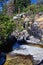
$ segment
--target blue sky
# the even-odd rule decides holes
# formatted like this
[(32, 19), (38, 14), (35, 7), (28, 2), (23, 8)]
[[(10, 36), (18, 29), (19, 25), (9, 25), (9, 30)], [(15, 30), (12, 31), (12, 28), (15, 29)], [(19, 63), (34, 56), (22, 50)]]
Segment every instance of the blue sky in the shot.
[[(31, 3), (36, 3), (38, 1), (36, 0), (31, 0)], [(0, 11), (2, 11), (2, 3), (0, 1)], [(8, 1), (10, 0), (5, 0)]]
[(38, 1), (36, 0), (31, 0), (31, 3), (36, 3)]

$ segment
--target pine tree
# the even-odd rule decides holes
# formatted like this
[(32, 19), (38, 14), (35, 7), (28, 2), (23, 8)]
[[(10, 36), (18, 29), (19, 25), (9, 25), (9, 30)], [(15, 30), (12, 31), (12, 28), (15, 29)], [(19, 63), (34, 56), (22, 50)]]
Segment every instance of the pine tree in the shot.
[(24, 7), (27, 7), (30, 3), (31, 5), (31, 0), (14, 0), (14, 6), (17, 12), (19, 9), (18, 9), (19, 7), (21, 11)]

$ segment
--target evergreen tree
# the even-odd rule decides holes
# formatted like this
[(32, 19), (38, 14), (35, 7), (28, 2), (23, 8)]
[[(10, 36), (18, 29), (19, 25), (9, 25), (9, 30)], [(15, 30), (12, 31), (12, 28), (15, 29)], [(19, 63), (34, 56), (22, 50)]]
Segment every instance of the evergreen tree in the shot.
[[(22, 11), (24, 7), (25, 9), (30, 3), (31, 5), (31, 0), (9, 0), (9, 5), (10, 3), (11, 1), (11, 3), (13, 6), (14, 7), (10, 6), (10, 7), (14, 8), (13, 9), (12, 8), (13, 12), (18, 12), (18, 10)], [(4, 2), (3, 8), (3, 12), (4, 14), (8, 12), (6, 12), (7, 10), (7, 5), (6, 0), (0, 0), (0, 1)]]
[(14, 11), (18, 11), (18, 9), (19, 7), (21, 11), (24, 7), (27, 7), (30, 3), (31, 5), (31, 0), (14, 0), (14, 6), (16, 10)]

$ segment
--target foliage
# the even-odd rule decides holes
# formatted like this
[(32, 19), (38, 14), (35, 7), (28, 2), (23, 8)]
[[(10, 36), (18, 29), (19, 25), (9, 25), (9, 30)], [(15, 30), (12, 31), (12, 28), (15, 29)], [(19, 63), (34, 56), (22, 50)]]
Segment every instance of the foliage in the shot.
[[(14, 10), (14, 12), (18, 12), (19, 8), (21, 12), (25, 6), (25, 9), (30, 3), (31, 5), (31, 0), (11, 0), (11, 2), (10, 0), (11, 4), (15, 5), (13, 6)], [(7, 4), (5, 0), (1, 0), (3, 3), (4, 1), (3, 10), (4, 15), (5, 14), (7, 9), (5, 8), (7, 8)], [(12, 3), (13, 2), (15, 3)], [(8, 4), (9, 4), (9, 3), (8, 2)]]
[(18, 9), (19, 7), (21, 11), (23, 8), (28, 6), (31, 2), (30, 0), (14, 0), (14, 5), (17, 11), (18, 11)]
[[(0, 29), (1, 33), (0, 31), (0, 37), (3, 42), (2, 38), (5, 39), (6, 39), (9, 34), (14, 30), (12, 29), (17, 27), (16, 26), (14, 22), (12, 21), (10, 21), (10, 17), (5, 15), (0, 15), (1, 16), (0, 19)], [(0, 42), (1, 42), (1, 41), (0, 40)]]
[(0, 39), (1, 39), (0, 43), (1, 45), (3, 41), (7, 39), (5, 38), (9, 37), (7, 36), (12, 33), (14, 29), (15, 31), (17, 28), (20, 33), (23, 29), (23, 26), (20, 24), (22, 24), (22, 20), (20, 18), (19, 23), (19, 25), (17, 21), (13, 21), (9, 16), (5, 15), (0, 15), (0, 32), (1, 30), (0, 35)]
[(28, 11), (31, 10), (29, 11), (34, 13), (33, 14), (37, 13), (38, 12), (42, 12), (43, 10), (43, 5), (31, 4), (28, 9)]

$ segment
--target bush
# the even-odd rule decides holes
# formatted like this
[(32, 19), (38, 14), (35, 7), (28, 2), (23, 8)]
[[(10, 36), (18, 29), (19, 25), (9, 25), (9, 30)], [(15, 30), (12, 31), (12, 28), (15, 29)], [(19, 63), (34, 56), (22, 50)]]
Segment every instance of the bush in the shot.
[[(5, 16), (1, 15), (0, 20), (0, 32), (1, 30), (0, 35), (0, 39), (1, 37), (0, 45), (2, 41), (7, 38), (7, 37), (13, 30), (13, 28), (16, 28), (16, 24), (12, 21), (10, 21), (10, 18), (8, 16), (4, 15)], [(2, 40), (2, 38), (3, 38), (3, 39)]]

